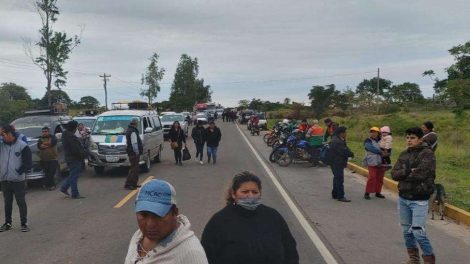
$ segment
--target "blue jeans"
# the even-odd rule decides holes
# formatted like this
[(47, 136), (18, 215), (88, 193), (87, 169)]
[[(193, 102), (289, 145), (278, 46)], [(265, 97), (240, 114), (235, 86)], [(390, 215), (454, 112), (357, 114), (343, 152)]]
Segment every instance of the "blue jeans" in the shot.
[(79, 174), (81, 170), (81, 162), (79, 161), (68, 161), (67, 164), (69, 171), (69, 175), (67, 179), (65, 181), (61, 188), (61, 191), (68, 191), (69, 187), (71, 190), (71, 196), (74, 198), (79, 196), (78, 186), (77, 185)]
[(344, 184), (344, 167), (335, 165), (330, 165), (333, 175), (333, 183), (332, 198), (335, 199), (340, 199), (345, 197), (344, 187), (343, 182)]
[(433, 254), (433, 250), (430, 242), (427, 236), (425, 228), (425, 224), (427, 219), (428, 209), (428, 201), (426, 200), (412, 201), (414, 200), (409, 200), (399, 197), (398, 209), (400, 214), (400, 224), (402, 225), (404, 238), (405, 242), (407, 248), (417, 248), (418, 243), (424, 255), (428, 256)]
[(213, 163), (216, 163), (217, 159), (217, 147), (213, 147), (207, 146), (207, 150), (208, 162), (210, 162), (212, 156), (213, 160)]

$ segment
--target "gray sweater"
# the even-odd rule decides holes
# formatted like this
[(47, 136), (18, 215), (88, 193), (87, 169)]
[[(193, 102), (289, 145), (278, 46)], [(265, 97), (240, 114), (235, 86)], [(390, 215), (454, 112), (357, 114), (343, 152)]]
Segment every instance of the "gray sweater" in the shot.
[(16, 140), (10, 144), (4, 142), (0, 143), (0, 181), (10, 181), (17, 182), (25, 180), (25, 172), (31, 169), (32, 165), (32, 156), (31, 151), (28, 145), (24, 141), (20, 140)]

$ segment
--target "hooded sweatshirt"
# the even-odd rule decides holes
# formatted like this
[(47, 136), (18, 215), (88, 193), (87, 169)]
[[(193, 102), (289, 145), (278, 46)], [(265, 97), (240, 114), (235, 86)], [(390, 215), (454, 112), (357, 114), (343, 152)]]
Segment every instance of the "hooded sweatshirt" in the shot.
[(32, 168), (32, 154), (30, 149), (28, 145), (23, 141), (17, 138), (11, 143), (5, 143), (7, 142), (0, 143), (0, 181), (10, 181), (17, 182), (24, 181), (26, 176), (25, 172)]
[(178, 215), (179, 228), (172, 234), (172, 238), (168, 238), (161, 242), (143, 258), (139, 261), (138, 244), (144, 236), (140, 230), (136, 231), (131, 240), (125, 262), (125, 264), (204, 264), (208, 264), (208, 262), (203, 248), (200, 242), (191, 229), (191, 224), (185, 215)]

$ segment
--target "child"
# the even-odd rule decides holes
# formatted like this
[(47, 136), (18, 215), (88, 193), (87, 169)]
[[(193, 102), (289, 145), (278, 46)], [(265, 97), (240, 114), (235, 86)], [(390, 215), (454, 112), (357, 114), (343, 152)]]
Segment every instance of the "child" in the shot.
[(393, 138), (392, 138), (390, 129), (388, 126), (384, 126), (380, 129), (381, 133), (381, 139), (379, 143), (381, 149), (385, 154), (386, 155), (382, 155), (382, 166), (383, 166), (389, 169), (392, 165), (391, 164), (391, 159), (390, 159), (392, 148), (392, 144)]

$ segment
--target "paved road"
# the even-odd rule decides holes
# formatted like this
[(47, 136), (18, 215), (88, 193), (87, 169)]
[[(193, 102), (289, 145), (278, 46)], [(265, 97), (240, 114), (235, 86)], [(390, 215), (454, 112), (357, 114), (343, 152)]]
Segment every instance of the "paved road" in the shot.
[[(118, 209), (112, 208), (130, 192), (122, 188), (127, 170), (108, 170), (105, 175), (97, 176), (89, 168), (78, 183), (81, 193), (87, 199), (73, 200), (63, 197), (60, 193), (44, 191), (35, 185), (31, 187), (27, 196), (31, 233), (19, 233), (17, 207), (14, 212), (15, 230), (0, 234), (0, 263), (122, 263), (126, 254), (129, 240), (137, 227), (133, 210), (133, 198)], [(282, 184), (298, 206), (338, 263), (400, 263), (404, 256), (395, 207), (394, 199), (390, 193), (386, 201), (365, 201), (360, 198), (363, 188), (363, 180), (359, 177), (349, 177), (346, 181), (346, 189), (353, 203), (341, 204), (329, 198), (331, 176), (327, 168), (309, 168), (299, 163), (287, 168), (281, 168), (276, 165), (267, 164), (268, 168)], [(142, 181), (151, 176), (170, 181), (176, 188), (180, 212), (188, 216), (196, 233), (199, 237), (209, 218), (224, 206), (224, 196), (233, 175), (243, 170), (249, 170), (260, 176), (263, 182), (263, 202), (277, 209), (286, 219), (296, 239), (302, 263), (325, 263), (319, 251), (300, 224), (263, 167), (257, 159), (235, 125), (219, 122), (223, 135), (219, 151), (220, 159), (217, 165), (208, 164), (200, 165), (192, 161), (185, 163), (183, 167), (174, 166), (172, 153), (166, 145), (162, 162), (153, 165), (151, 172), (141, 175)], [(470, 244), (465, 238), (469, 233), (468, 229), (458, 228), (453, 225), (433, 224), (428, 228), (437, 247), (437, 253), (441, 259), (444, 255), (448, 261), (440, 263), (470, 263)], [(269, 150), (259, 137), (246, 136), (260, 155), (265, 158)], [(191, 150), (194, 155), (194, 147), (189, 144)], [(3, 209), (0, 216), (3, 220)]]

